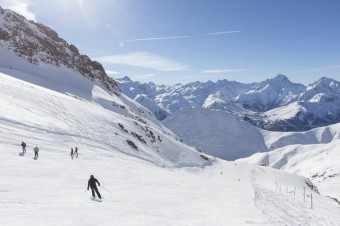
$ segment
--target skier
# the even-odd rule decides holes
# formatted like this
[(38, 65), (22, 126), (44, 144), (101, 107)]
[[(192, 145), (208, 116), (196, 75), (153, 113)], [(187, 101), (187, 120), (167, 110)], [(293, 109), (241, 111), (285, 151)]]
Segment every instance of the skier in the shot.
[(88, 180), (88, 185), (87, 189), (88, 191), (90, 186), (92, 193), (92, 197), (95, 198), (95, 191), (97, 194), (99, 199), (101, 199), (101, 194), (100, 194), (96, 185), (97, 182), (99, 187), (100, 185), (99, 181), (95, 178), (93, 177), (95, 176), (91, 175), (89, 181)]
[(71, 154), (70, 152), (71, 155), (72, 160), (73, 158), (74, 152), (72, 147), (71, 149)]
[(79, 148), (75, 147), (75, 153), (74, 153), (77, 158), (78, 158), (78, 149)]
[(37, 146), (33, 149), (35, 153), (35, 158), (39, 158), (38, 157), (39, 148)]
[(23, 153), (26, 153), (26, 144), (23, 140), (21, 144)]

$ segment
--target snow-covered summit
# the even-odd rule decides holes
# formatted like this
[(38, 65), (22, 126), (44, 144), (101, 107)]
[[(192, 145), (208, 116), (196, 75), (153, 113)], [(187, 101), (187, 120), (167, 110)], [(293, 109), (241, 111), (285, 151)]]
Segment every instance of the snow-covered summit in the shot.
[(272, 79), (268, 79), (254, 86), (247, 92), (237, 97), (237, 101), (242, 103), (246, 108), (256, 111), (262, 112), (273, 109), (277, 107), (285, 105), (291, 103), (301, 93), (305, 91), (305, 86), (301, 84), (293, 83), (284, 75), (278, 75)]
[[(152, 100), (162, 108), (171, 114), (184, 108), (191, 107), (201, 107), (213, 110), (225, 111), (251, 123), (256, 126), (263, 129), (277, 131), (301, 131), (340, 122), (340, 108), (338, 103), (340, 82), (324, 77), (306, 87), (304, 85), (292, 82), (284, 75), (279, 74), (275, 77), (258, 83), (244, 84), (235, 81), (221, 80), (214, 82), (194, 82), (184, 85), (180, 84), (174, 85), (158, 85), (151, 83), (142, 83), (135, 81), (118, 82), (120, 89), (129, 97), (134, 98), (139, 94), (145, 95)], [(321, 109), (317, 104), (323, 105)]]
[(325, 94), (328, 96), (335, 96), (340, 97), (340, 82), (339, 82), (335, 80), (324, 77), (323, 77), (318, 80), (307, 86), (306, 91), (299, 96), (299, 101), (307, 101), (311, 100), (315, 96), (319, 94)]
[(122, 77), (124, 78), (119, 78), (115, 80), (119, 80), (121, 83), (126, 82), (132, 82), (132, 80), (127, 76)]
[(27, 20), (22, 16), (8, 9), (4, 9), (0, 7), (0, 46), (4, 47), (9, 50), (14, 52), (19, 56), (34, 64), (39, 64), (43, 63), (57, 67), (65, 67), (71, 69), (69, 70), (77, 71), (85, 77), (93, 81), (96, 80), (100, 81), (107, 89), (118, 94), (119, 90), (115, 81), (106, 74), (104, 69), (100, 63), (91, 60), (88, 56), (80, 54), (77, 48), (73, 45), (68, 43), (63, 39), (58, 36), (57, 32), (42, 24)]

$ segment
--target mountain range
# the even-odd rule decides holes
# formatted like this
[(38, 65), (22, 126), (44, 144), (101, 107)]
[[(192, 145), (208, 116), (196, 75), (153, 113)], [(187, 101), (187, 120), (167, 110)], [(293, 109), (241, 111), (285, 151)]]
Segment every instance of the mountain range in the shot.
[(313, 83), (307, 86), (291, 82), (285, 75), (278, 75), (275, 77), (258, 83), (244, 84), (235, 81), (221, 80), (214, 82), (195, 82), (184, 85), (180, 84), (172, 85), (157, 85), (153, 83), (142, 83), (132, 80), (127, 77), (116, 79), (119, 87), (124, 94), (135, 100), (153, 112), (159, 120), (163, 120), (170, 115), (183, 108), (202, 107), (207, 109), (227, 112), (262, 129), (273, 131), (306, 131), (317, 127), (329, 125), (340, 122), (340, 84), (338, 81), (324, 77)]
[[(196, 82), (185, 85), (159, 86), (152, 83), (144, 84), (132, 81), (126, 77), (118, 82), (107, 76), (101, 64), (80, 53), (75, 46), (60, 38), (56, 32), (44, 25), (26, 19), (18, 14), (0, 7), (0, 145), (2, 177), (0, 207), (2, 214), (0, 225), (219, 225), (337, 225), (340, 219), (337, 191), (339, 184), (338, 150), (340, 145), (339, 123), (302, 132), (275, 132), (262, 129), (267, 125), (265, 119), (272, 122), (285, 116), (287, 122), (294, 116), (294, 110), (301, 108), (298, 119), (305, 117), (304, 111), (324, 118), (325, 111), (329, 115), (327, 123), (334, 119), (332, 114), (338, 115), (338, 82), (325, 78), (308, 86), (292, 83), (283, 75), (259, 83), (245, 84), (224, 80), (204, 83)], [(103, 199), (88, 198), (91, 194), (85, 190), (89, 176), (94, 174), (100, 181)], [(70, 156), (70, 147), (79, 147), (79, 157)], [(36, 146), (40, 147), (39, 158), (33, 157), (32, 149)], [(27, 142), (27, 152), (23, 153), (20, 146), (21, 141)], [(315, 205), (303, 201), (303, 197), (314, 200)], [(321, 187), (320, 191), (313, 183)]]

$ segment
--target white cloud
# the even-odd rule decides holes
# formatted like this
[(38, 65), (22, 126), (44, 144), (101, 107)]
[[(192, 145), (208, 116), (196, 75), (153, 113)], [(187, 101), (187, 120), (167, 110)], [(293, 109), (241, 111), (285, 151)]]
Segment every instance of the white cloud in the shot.
[(137, 39), (123, 40), (118, 42), (120, 47), (124, 47), (125, 45), (125, 43), (133, 42), (148, 41), (166, 40), (177, 39), (189, 38), (192, 36), (170, 36), (166, 37), (158, 37), (142, 38)]
[(94, 60), (107, 64), (117, 64), (133, 66), (146, 68), (150, 68), (155, 70), (164, 71), (183, 71), (188, 69), (188, 66), (178, 63), (175, 62), (167, 58), (154, 54), (146, 52), (134, 52), (132, 53), (122, 54), (107, 56), (99, 57)]
[(210, 70), (205, 70), (201, 71), (201, 73), (208, 74), (215, 74), (230, 73), (237, 72), (246, 71), (243, 69), (214, 69)]
[(35, 14), (29, 11), (28, 8), (30, 1), (26, 0), (3, 0), (1, 4), (3, 8), (6, 8), (11, 10), (14, 11), (30, 20), (36, 21), (36, 19)]
[(163, 40), (179, 39), (188, 38), (192, 36), (170, 36), (168, 37), (153, 37), (147, 38), (133, 39), (121, 41), (119, 41), (124, 43), (131, 42), (146, 41)]
[(219, 35), (232, 34), (242, 32), (240, 31), (235, 30), (231, 30), (229, 31), (225, 31), (217, 32), (209, 33), (206, 35)]
[(118, 72), (109, 70), (105, 70), (106, 74), (111, 75), (117, 75), (121, 73)]

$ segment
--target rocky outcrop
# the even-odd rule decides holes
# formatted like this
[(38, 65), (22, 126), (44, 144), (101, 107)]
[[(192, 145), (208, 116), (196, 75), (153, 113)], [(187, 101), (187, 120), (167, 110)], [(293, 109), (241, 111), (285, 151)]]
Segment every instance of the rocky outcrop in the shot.
[(100, 63), (91, 60), (88, 56), (80, 54), (78, 49), (73, 44), (69, 44), (63, 39), (52, 29), (42, 24), (27, 20), (26, 18), (10, 10), (4, 9), (0, 7), (0, 45), (5, 47), (34, 64), (46, 63), (58, 67), (64, 66), (72, 70), (77, 71), (87, 78), (93, 81), (97, 80), (109, 90), (119, 95), (120, 91), (115, 80), (107, 76), (103, 67)]

